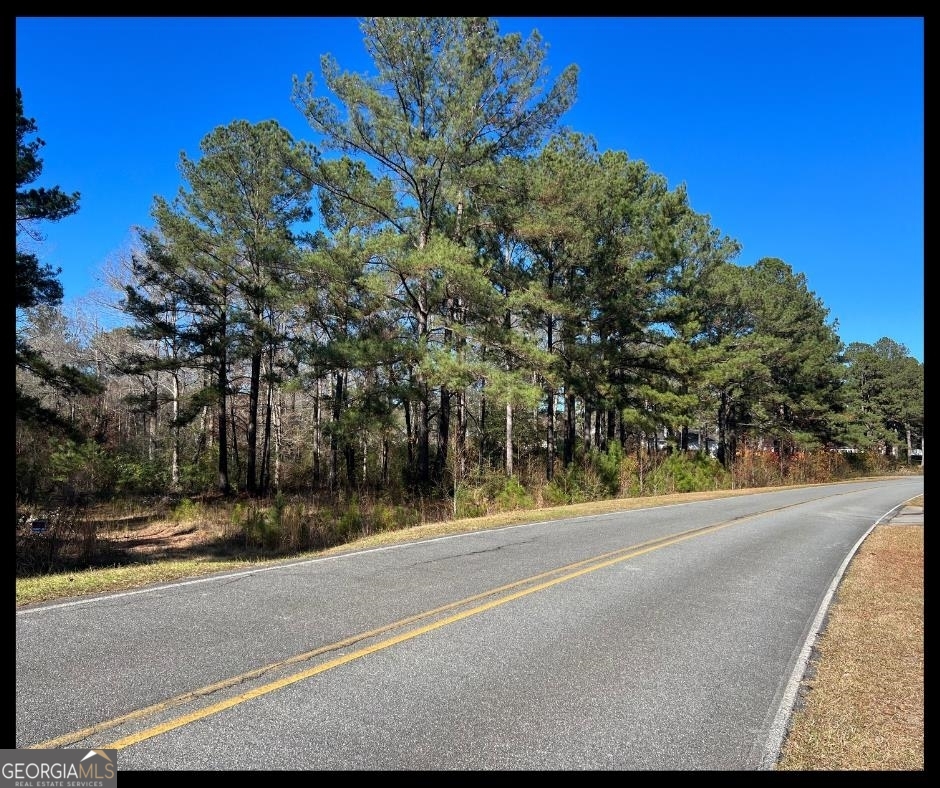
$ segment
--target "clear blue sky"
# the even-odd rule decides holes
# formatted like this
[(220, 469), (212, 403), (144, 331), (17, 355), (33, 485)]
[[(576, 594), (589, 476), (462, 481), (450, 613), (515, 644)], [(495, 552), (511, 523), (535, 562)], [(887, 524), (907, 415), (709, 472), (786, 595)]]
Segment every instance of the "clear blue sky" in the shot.
[[(501, 33), (539, 31), (549, 48), (548, 65), (554, 77), (571, 62), (580, 66), (578, 101), (563, 120), (571, 129), (595, 136), (600, 150), (623, 150), (666, 178), (671, 188), (685, 182), (694, 211), (711, 216), (712, 226), (743, 244), (738, 263), (748, 266), (763, 257), (778, 257), (806, 276), (808, 287), (824, 302), (843, 342), (873, 343), (885, 336), (905, 346), (916, 359), (924, 361), (924, 17), (500, 17)], [(319, 55), (333, 53), (343, 69), (361, 72), (372, 69), (354, 17), (20, 17), (16, 18), (16, 84), (22, 89), (25, 114), (37, 120), (45, 170), (36, 184), (82, 192), (79, 213), (43, 228), (47, 238), (39, 250), (42, 261), (61, 268), (66, 307), (88, 303), (89, 295), (103, 288), (105, 265), (128, 254), (134, 242), (133, 226), (153, 227), (150, 211), (155, 194), (172, 199), (182, 184), (177, 167), (180, 151), (198, 158), (200, 140), (218, 126), (237, 120), (277, 120), (298, 139), (317, 140), (290, 98), (292, 76), (312, 72), (320, 84)]]

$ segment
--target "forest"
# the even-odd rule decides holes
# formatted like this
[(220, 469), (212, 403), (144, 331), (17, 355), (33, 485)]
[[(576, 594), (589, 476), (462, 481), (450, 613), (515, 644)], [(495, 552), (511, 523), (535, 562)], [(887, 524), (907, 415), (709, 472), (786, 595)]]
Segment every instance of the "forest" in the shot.
[[(135, 500), (175, 511), (194, 502), (228, 504), (243, 536), (272, 551), (326, 546), (364, 531), (406, 527), (423, 521), (617, 497), (821, 481), (923, 469), (924, 366), (888, 336), (873, 345), (842, 341), (826, 307), (790, 263), (770, 257), (740, 266), (738, 243), (691, 209), (685, 186), (669, 189), (665, 178), (620, 150), (599, 150), (591, 136), (561, 126), (578, 90), (576, 65), (546, 81), (544, 41), (505, 35), (488, 17), (362, 19), (364, 43), (374, 62), (374, 77), (348, 72), (324, 54), (320, 80), (294, 78), (292, 98), (318, 142), (297, 141), (275, 121), (237, 122), (207, 131), (196, 158), (180, 154), (180, 191), (154, 199), (151, 228), (137, 228), (137, 247), (112, 274), (124, 325), (108, 330), (75, 326), (63, 315), (60, 274), (41, 259), (42, 226), (80, 211), (80, 193), (40, 184), (43, 142), (17, 88), (16, 249), (16, 492), (18, 528), (42, 516)], [(288, 506), (304, 512), (309, 524), (288, 539), (277, 529)]]

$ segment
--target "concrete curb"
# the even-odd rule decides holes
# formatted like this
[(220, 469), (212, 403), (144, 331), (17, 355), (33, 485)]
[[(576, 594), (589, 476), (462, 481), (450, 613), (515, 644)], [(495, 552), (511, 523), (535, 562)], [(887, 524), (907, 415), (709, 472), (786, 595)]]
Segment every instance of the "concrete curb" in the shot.
[(905, 505), (885, 524), (890, 525), (920, 526), (924, 526), (924, 519), (923, 506)]

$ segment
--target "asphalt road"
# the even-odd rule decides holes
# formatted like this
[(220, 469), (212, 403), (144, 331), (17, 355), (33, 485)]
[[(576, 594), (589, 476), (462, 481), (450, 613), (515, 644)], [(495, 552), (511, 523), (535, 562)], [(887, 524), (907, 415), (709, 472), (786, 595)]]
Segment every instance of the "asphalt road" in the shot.
[(755, 770), (772, 768), (813, 641), (847, 561), (871, 529), (923, 490), (923, 476), (810, 487), (511, 527), (428, 540), (105, 596), (26, 608), (16, 614), (16, 747), (115, 749), (118, 771), (231, 770)]

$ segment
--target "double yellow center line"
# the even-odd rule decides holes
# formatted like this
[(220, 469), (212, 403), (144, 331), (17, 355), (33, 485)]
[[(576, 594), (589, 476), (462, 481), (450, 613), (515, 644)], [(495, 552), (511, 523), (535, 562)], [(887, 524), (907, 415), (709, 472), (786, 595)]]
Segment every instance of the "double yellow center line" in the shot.
[[(717, 531), (768, 513), (762, 513), (690, 530), (626, 547), (525, 578), (336, 642), (247, 672), (80, 730), (30, 746), (24, 749), (44, 749), (66, 747), (122, 725), (145, 719), (289, 666), (308, 661), (326, 653), (336, 652), (402, 628), (407, 630), (303, 670), (269, 682), (226, 699), (154, 725), (95, 748), (119, 750), (173, 730), (332, 669), (518, 599), (658, 549)], [(436, 620), (408, 629), (412, 625), (430, 619)]]

